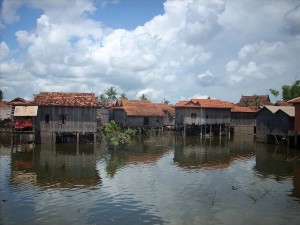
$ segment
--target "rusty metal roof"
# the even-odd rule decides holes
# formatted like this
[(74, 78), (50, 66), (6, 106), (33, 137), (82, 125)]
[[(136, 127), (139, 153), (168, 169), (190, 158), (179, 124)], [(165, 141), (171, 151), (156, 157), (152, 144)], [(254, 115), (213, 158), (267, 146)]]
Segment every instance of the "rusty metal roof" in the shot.
[(35, 105), (44, 106), (68, 106), (89, 107), (99, 107), (102, 105), (98, 102), (98, 98), (97, 98), (94, 93), (88, 93), (66, 92), (40, 92), (40, 93), (34, 96), (34, 103)]

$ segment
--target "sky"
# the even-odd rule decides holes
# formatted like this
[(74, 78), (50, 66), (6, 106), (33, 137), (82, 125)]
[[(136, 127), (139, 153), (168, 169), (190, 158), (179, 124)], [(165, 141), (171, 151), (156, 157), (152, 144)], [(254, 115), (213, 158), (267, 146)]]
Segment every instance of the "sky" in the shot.
[(237, 103), (242, 95), (270, 95), (272, 101), (281, 100), (281, 95), (276, 98), (269, 93), (270, 88), (280, 90), (283, 84), (291, 85), (300, 78), (300, 0), (161, 0), (1, 0), (0, 30), (0, 89), (4, 94), (4, 100), (9, 101), (17, 97), (32, 99), (34, 94), (47, 91), (80, 92), (93, 92), (98, 96), (111, 86), (116, 87), (118, 94), (125, 92), (129, 99), (137, 99), (144, 93), (152, 102), (161, 102), (165, 99), (174, 104), (181, 100), (210, 97)]

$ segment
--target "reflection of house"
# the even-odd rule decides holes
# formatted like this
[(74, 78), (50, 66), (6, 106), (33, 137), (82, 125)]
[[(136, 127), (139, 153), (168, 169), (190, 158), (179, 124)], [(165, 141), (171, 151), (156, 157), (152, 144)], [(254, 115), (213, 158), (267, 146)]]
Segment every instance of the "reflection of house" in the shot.
[(37, 183), (42, 186), (57, 187), (68, 187), (66, 188), (80, 187), (95, 186), (101, 182), (100, 176), (96, 167), (96, 161), (97, 157), (94, 151), (94, 145), (42, 145), (38, 155), (35, 156), (34, 160), (34, 164), (37, 176)]
[[(228, 102), (214, 99), (190, 99), (192, 100), (178, 102), (175, 106), (176, 117), (175, 122), (178, 126), (193, 126), (193, 130), (197, 125), (196, 129), (201, 133), (211, 133), (216, 131), (221, 134), (225, 127), (230, 126), (231, 118), (231, 112), (232, 104)], [(208, 125), (208, 132), (207, 132), (206, 125)]]
[(113, 117), (114, 121), (122, 126), (138, 128), (144, 127), (145, 128), (149, 128), (154, 127), (152, 128), (163, 127), (164, 113), (159, 107), (149, 101), (145, 100), (118, 100), (111, 109), (113, 110)]
[(256, 115), (256, 126), (257, 140), (265, 142), (272, 142), (277, 140), (277, 136), (284, 138), (288, 136), (290, 131), (292, 131), (294, 126), (295, 108), (292, 106), (264, 106)]
[(233, 107), (231, 110), (231, 124), (234, 128), (234, 133), (237, 134), (241, 134), (245, 133), (250, 134), (254, 134), (254, 129), (256, 121), (255, 116), (255, 111), (249, 107), (244, 107), (233, 105)]
[(229, 166), (232, 161), (253, 157), (253, 139), (249, 139), (249, 136), (243, 138), (239, 138), (238, 140), (244, 140), (240, 142), (230, 142), (224, 139), (216, 138), (212, 138), (208, 139), (204, 138), (200, 140), (197, 138), (190, 137), (190, 138), (187, 137), (183, 140), (178, 140), (175, 146), (174, 156), (174, 160), (178, 166), (190, 169), (204, 168), (211, 169), (225, 168)]
[(85, 137), (88, 135), (94, 136), (94, 142), (97, 128), (96, 112), (100, 105), (96, 96), (92, 93), (74, 93), (52, 92), (42, 92), (34, 96), (33, 104), (38, 106), (38, 112), (36, 120), (36, 130), (37, 136), (42, 138), (37, 138), (37, 141), (46, 142), (54, 142), (63, 141), (67, 139), (73, 142), (79, 142), (81, 136)]

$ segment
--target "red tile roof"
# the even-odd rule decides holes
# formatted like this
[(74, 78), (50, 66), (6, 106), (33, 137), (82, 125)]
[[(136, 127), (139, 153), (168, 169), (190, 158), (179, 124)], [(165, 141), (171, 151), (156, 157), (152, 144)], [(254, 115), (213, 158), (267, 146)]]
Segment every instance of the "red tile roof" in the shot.
[(28, 101), (22, 98), (18, 97), (16, 98), (6, 104), (16, 106), (21, 106), (32, 105), (33, 103), (32, 101)]
[(181, 101), (175, 104), (175, 107), (181, 107), (194, 108), (198, 108), (202, 107), (203, 108), (225, 108), (229, 109), (233, 108), (232, 104), (230, 102), (218, 100), (219, 99), (192, 99), (188, 101)]
[(291, 106), (294, 104), (287, 102), (277, 101), (275, 104), (275, 106)]
[(254, 113), (257, 112), (253, 109), (249, 107), (245, 107), (234, 105), (233, 104), (233, 109), (232, 107), (231, 112), (236, 113)]
[(236, 103), (240, 106), (246, 106), (245, 102), (246, 103), (247, 102), (251, 103), (255, 101), (257, 97), (259, 98), (263, 106), (264, 105), (272, 105), (271, 101), (270, 100), (269, 95), (253, 95), (251, 96), (241, 96), (241, 98), (239, 102), (240, 103)]
[(163, 117), (164, 115), (164, 113), (156, 104), (146, 100), (118, 100), (114, 105), (112, 108), (116, 110), (120, 109), (125, 111), (126, 115), (129, 116), (154, 116)]
[(171, 116), (174, 116), (175, 118), (175, 108), (169, 105), (162, 103), (152, 103), (157, 105), (156, 106), (159, 108), (165, 113), (169, 112)]
[(42, 92), (34, 96), (34, 103), (35, 105), (46, 106), (70, 106), (89, 107), (99, 107), (101, 106), (97, 98), (94, 93), (86, 93), (66, 92)]
[(8, 105), (7, 102), (0, 102), (0, 108), (9, 108), (12, 107)]

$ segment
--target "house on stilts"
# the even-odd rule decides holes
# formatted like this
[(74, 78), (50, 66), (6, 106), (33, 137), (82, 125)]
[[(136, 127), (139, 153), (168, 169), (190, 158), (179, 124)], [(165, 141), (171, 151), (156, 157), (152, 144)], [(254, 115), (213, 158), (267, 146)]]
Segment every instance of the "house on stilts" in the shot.
[(175, 115), (176, 113), (175, 121), (177, 129), (179, 129), (185, 134), (193, 134), (208, 135), (210, 136), (214, 134), (217, 135), (230, 134), (231, 114), (231, 110), (234, 106), (229, 102), (223, 101), (216, 99), (190, 99), (192, 100), (181, 101), (175, 104)]
[(293, 146), (297, 148), (300, 148), (300, 97), (299, 97), (292, 99), (287, 102), (293, 104), (295, 108), (295, 112), (294, 129), (294, 134), (293, 132), (294, 137)]
[(38, 106), (38, 111), (34, 121), (36, 138), (36, 143), (64, 143), (69, 142), (73, 143), (86, 142), (96, 142), (97, 123), (96, 116), (97, 109), (101, 107), (97, 97), (92, 93), (59, 92), (42, 92), (34, 96), (33, 105)]
[(290, 140), (293, 135), (294, 126), (295, 112), (295, 106), (265, 106), (256, 113), (256, 141), (259, 142), (270, 143), (274, 143), (278, 144), (282, 142), (288, 142), (289, 145)]
[(111, 108), (112, 112), (112, 119), (118, 124), (122, 127), (127, 128), (135, 128), (140, 130), (147, 129), (163, 129), (163, 124), (165, 113), (160, 109), (162, 108), (157, 107), (155, 103), (151, 103), (150, 101), (146, 100), (117, 100)]

